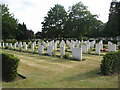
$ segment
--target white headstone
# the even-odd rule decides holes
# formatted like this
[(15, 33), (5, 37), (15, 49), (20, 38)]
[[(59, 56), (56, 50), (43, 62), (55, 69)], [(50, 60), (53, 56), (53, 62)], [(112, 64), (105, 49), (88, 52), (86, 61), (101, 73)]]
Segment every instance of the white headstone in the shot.
[(74, 49), (75, 44), (71, 43), (70, 44), (70, 49), (72, 52), (73, 47)]
[(89, 49), (87, 44), (83, 44), (82, 46), (81, 44), (82, 52), (84, 53), (88, 53), (88, 51)]
[(51, 56), (53, 55), (53, 46), (48, 46), (47, 49), (47, 54)]
[(83, 49), (79, 48), (76, 47), (72, 49), (72, 57), (73, 59), (82, 60), (82, 50)]
[(62, 40), (60, 43), (60, 47), (66, 46), (64, 41)]
[(93, 48), (94, 48), (95, 42), (93, 41), (91, 42), (90, 43), (90, 47)]
[(36, 40), (34, 43), (34, 48), (36, 45)]
[(95, 51), (96, 54), (100, 55), (100, 48), (101, 50), (100, 44), (96, 44)]
[(117, 42), (117, 45), (120, 46), (120, 42)]
[(44, 46), (43, 45), (39, 45), (38, 48), (38, 54), (43, 54), (44, 52)]
[(27, 51), (27, 46), (28, 46), (25, 42), (24, 46), (24, 50)]
[(16, 49), (16, 43), (14, 43), (14, 49)]
[(9, 49), (12, 49), (12, 43), (9, 43)]
[(75, 46), (79, 48), (80, 47), (80, 43), (76, 43), (78, 44)]
[(21, 50), (22, 48), (22, 43), (21, 41), (18, 45), (18, 49)]
[(4, 41), (2, 44), (2, 47), (4, 47)]
[(34, 43), (32, 43), (31, 47), (31, 51), (33, 54), (34, 50)]
[(103, 50), (103, 44), (100, 44), (100, 50)]
[(64, 57), (62, 56), (65, 55), (65, 47), (60, 47), (60, 57)]
[(54, 43), (54, 50), (57, 50), (57, 43)]
[(8, 46), (8, 43), (6, 43), (6, 46)]
[(26, 42), (23, 42), (23, 46), (27, 45), (26, 44)]
[(0, 42), (0, 44), (0, 49), (2, 46)]
[(116, 51), (116, 44), (108, 44), (108, 52)]

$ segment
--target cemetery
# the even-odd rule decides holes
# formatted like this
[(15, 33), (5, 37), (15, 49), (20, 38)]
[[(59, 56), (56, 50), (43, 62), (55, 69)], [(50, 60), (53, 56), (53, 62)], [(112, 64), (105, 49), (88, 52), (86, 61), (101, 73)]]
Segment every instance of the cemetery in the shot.
[[(63, 41), (58, 40), (54, 41), (55, 40), (50, 41), (38, 40), (33, 40), (35, 41), (25, 42), (6, 43), (4, 42), (0, 43), (2, 51), (6, 53), (12, 54), (20, 58), (20, 64), (18, 68), (19, 73), (23, 74), (26, 77), (25, 82), (29, 83), (29, 79), (33, 81), (34, 83), (37, 82), (42, 83), (37, 85), (39, 86), (29, 85), (23, 85), (24, 83), (24, 78), (21, 84), (15, 85), (15, 82), (17, 83), (18, 83), (22, 80), (17, 80), (11, 84), (11, 86), (8, 85), (10, 84), (4, 83), (3, 82), (3, 86), (14, 87), (14, 85), (17, 87), (43, 87), (43, 88), (48, 87), (68, 87), (67, 84), (72, 84), (70, 87), (99, 87), (117, 87), (117, 76), (104, 76), (104, 78), (102, 74), (100, 74), (100, 65), (104, 55), (108, 52), (112, 52), (120, 50), (118, 43), (116, 44), (109, 41), (108, 44), (104, 44), (104, 40), (102, 40), (98, 42), (95, 42), (98, 40), (88, 41), (83, 41), (75, 40), (77, 41), (71, 40), (72, 41), (66, 40), (67, 41), (61, 40)], [(99, 83), (98, 85), (98, 83), (94, 85), (89, 85), (85, 86), (85, 83), (92, 81), (96, 82), (96, 80), (100, 82)], [(50, 82), (47, 82), (47, 78), (51, 77), (51, 79), (56, 79), (55, 82), (56, 83), (57, 82), (60, 84), (54, 84), (54, 82), (55, 81), (49, 81), (53, 82), (53, 85), (50, 84)], [(80, 86), (78, 85), (73, 84), (75, 81), (83, 82), (83, 84), (82, 86), (80, 83)], [(87, 80), (89, 81), (84, 81), (84, 78), (88, 78), (86, 77), (91, 78)], [(32, 80), (35, 73), (36, 75), (36, 76), (35, 80)], [(58, 80), (62, 80), (62, 78), (64, 78), (63, 83), (58, 81)], [(70, 71), (72, 74), (74, 71), (75, 75), (70, 75)], [(105, 50), (104, 51), (104, 46), (107, 46), (107, 49)], [(47, 74), (42, 76), (41, 75), (45, 73)], [(107, 83), (106, 84), (105, 86), (103, 82)], [(68, 81), (71, 81), (72, 79), (72, 82), (71, 83)], [(68, 82), (69, 83), (63, 84), (66, 82)], [(66, 56), (68, 58), (65, 58), (65, 54)], [(99, 77), (97, 79), (94, 77)], [(40, 79), (37, 81), (38, 77)], [(50, 75), (51, 76), (46, 76), (46, 75)], [(99, 80), (99, 78), (102, 80), (100, 81)], [(46, 80), (46, 82), (42, 81), (45, 80)], [(44, 86), (43, 83), (46, 83)], [(29, 71), (28, 69), (30, 69), (30, 73)], [(62, 73), (66, 75), (62, 75)], [(66, 76), (70, 76), (69, 78)], [(78, 76), (76, 76), (77, 75), (78, 73)], [(67, 73), (68, 71), (68, 75)], [(58, 79), (57, 78), (58, 75)], [(114, 85), (113, 83), (114, 81)]]
[[(42, 2), (35, 0), (38, 2), (34, 2), (31, 0), (26, 0), (26, 2), (23, 0), (19, 1), (20, 5), (16, 4), (17, 0), (12, 0), (12, 3), (8, 0), (0, 5), (0, 12), (2, 13), (0, 19), (0, 64), (0, 76), (1, 82), (0, 84), (4, 90), (6, 88), (11, 88), (11, 90), (14, 88), (45, 88), (49, 89), (58, 88), (64, 89), (65, 88), (79, 88), (95, 88), (111, 88), (116, 89), (120, 88), (120, 26), (120, 1), (114, 0), (110, 1), (106, 1), (105, 7), (102, 1), (97, 5), (102, 9), (98, 10), (98, 7), (94, 7), (99, 13), (94, 14), (91, 10), (89, 11), (89, 7), (84, 5), (81, 1), (86, 2), (82, 0), (75, 4), (73, 0), (69, 1), (74, 5), (68, 6), (68, 10), (66, 10), (66, 4), (70, 4), (66, 0), (62, 7), (61, 3), (63, 3), (59, 0), (60, 4), (56, 1), (52, 4), (47, 4), (43, 1)], [(109, 18), (106, 22), (100, 17)], [(102, 14), (101, 11), (105, 11), (108, 10), (109, 14), (106, 11), (106, 14)], [(17, 15), (19, 15), (20, 20), (16, 19)], [(12, 13), (9, 11), (14, 11), (16, 16)], [(107, 5), (108, 2), (110, 6), (109, 5), (109, 11)], [(40, 3), (43, 4), (43, 7), (39, 4)], [(93, 3), (90, 5), (94, 6)], [(14, 2), (15, 6), (12, 4)], [(102, 4), (104, 7), (101, 7)], [(106, 10), (102, 10), (104, 8)], [(16, 14), (17, 12), (20, 14)]]
[[(80, 41), (78, 40), (74, 41), (75, 40), (68, 41), (70, 40), (63, 41), (65, 40), (59, 41), (60, 40), (53, 41), (55, 40), (48, 42), (47, 40), (46, 42), (42, 40), (36, 40), (33, 42), (31, 41), (27, 43), (28, 42), (20, 42), (10, 43), (6, 43), (4, 42), (0, 43), (0, 48), (5, 49), (13, 50), (23, 52), (34, 53), (42, 55), (55, 56), (60, 57), (58, 58), (63, 58), (64, 56), (64, 55), (68, 54), (70, 58), (68, 59), (73, 59), (74, 61), (74, 59), (79, 61), (83, 61), (81, 60), (85, 57), (82, 57), (84, 53), (85, 54), (90, 54), (99, 55), (103, 55), (107, 52), (114, 52), (119, 50), (119, 42), (116, 44), (115, 44), (110, 41), (108, 41), (108, 44), (104, 44), (103, 45), (103, 40), (99, 41), (97, 44), (95, 40), (94, 40), (90, 42), (89, 40), (87, 41), (82, 41), (84, 40)], [(105, 49), (102, 47), (106, 46), (107, 45), (107, 49), (106, 50), (102, 50)]]

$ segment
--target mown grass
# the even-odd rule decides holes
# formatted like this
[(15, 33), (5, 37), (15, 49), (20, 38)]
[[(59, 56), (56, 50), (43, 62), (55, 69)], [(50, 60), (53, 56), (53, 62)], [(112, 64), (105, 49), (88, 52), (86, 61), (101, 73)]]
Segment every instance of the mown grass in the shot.
[(100, 64), (103, 56), (85, 54), (83, 55), (84, 61), (78, 61), (63, 59), (57, 58), (59, 57), (45, 56), (36, 54), (20, 52), (16, 51), (8, 50), (3, 50), (3, 52), (14, 54), (14, 55), (19, 57), (20, 59), (20, 64), (18, 68), (18, 72), (23, 75), (27, 77), (26, 79), (22, 79), (7, 83), (8, 82), (3, 82), (3, 84), (2, 84), (4, 88), (117, 88), (118, 86), (118, 75), (108, 76), (104, 76), (100, 74), (98, 74), (100, 71)]

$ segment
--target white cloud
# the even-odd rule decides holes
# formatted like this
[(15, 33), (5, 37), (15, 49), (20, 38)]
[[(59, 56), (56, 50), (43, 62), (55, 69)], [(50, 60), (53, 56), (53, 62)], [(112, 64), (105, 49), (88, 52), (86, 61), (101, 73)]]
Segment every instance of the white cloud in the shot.
[[(65, 0), (67, 1), (63, 0), (1, 0), (1, 2), (8, 4), (9, 9), (10, 7), (10, 12), (15, 14), (15, 18), (19, 19), (19, 21), (20, 23), (25, 22), (26, 26), (27, 24), (28, 29), (31, 29), (35, 31), (35, 32), (40, 31), (41, 31), (42, 26), (41, 23), (44, 19), (43, 19), (47, 14), (48, 10), (49, 12), (50, 7), (53, 7), (55, 3), (56, 4), (60, 4), (64, 6), (67, 11), (68, 9), (68, 7), (73, 5), (74, 4), (79, 2), (80, 0)], [(81, 0), (81, 2), (83, 2), (84, 5), (88, 6), (88, 10), (90, 10), (92, 14), (95, 14), (100, 15), (99, 18), (101, 20), (104, 22), (107, 22), (108, 18), (109, 9), (110, 7), (110, 2), (113, 0)]]

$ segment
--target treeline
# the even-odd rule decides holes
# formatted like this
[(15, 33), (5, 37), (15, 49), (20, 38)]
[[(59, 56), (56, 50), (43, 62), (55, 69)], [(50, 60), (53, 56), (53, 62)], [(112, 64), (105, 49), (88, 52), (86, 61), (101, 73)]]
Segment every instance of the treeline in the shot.
[(102, 36), (102, 33), (105, 25), (102, 21), (98, 20), (97, 19), (98, 16), (96, 15), (91, 14), (90, 10), (89, 12), (86, 5), (85, 7), (83, 4), (83, 3), (80, 2), (70, 7), (68, 11), (65, 10), (64, 6), (57, 4), (49, 10), (46, 17), (44, 17), (44, 21), (42, 23), (42, 30), (41, 34), (39, 31), (36, 35), (36, 36), (40, 36), (44, 38), (61, 38), (59, 37), (68, 38), (82, 38), (83, 36), (90, 37), (98, 37)]
[(111, 37), (120, 36), (120, 2), (111, 2), (110, 8), (109, 12), (110, 10), (108, 22), (106, 24), (104, 30), (104, 36), (109, 37)]
[(84, 37), (92, 38), (105, 37), (113, 37), (120, 36), (120, 2), (111, 2), (110, 10), (109, 14), (109, 18), (107, 23), (103, 23), (103, 22), (97, 19), (99, 17), (97, 15), (93, 15), (89, 10), (88, 12), (87, 6), (83, 5), (82, 1), (71, 6), (67, 12), (64, 7), (64, 6), (57, 4), (49, 10), (46, 16), (45, 18), (44, 16), (44, 21), (40, 24), (42, 24), (42, 31), (38, 31), (34, 36), (34, 32), (32, 30), (28, 30), (25, 23), (21, 24), (17, 22), (19, 21), (13, 17), (15, 16), (9, 12), (8, 6), (4, 4), (0, 5), (2, 8), (1, 13), (2, 11), (2, 35), (3, 39), (9, 39), (26, 40), (36, 38), (36, 39), (40, 38), (40, 39), (44, 38), (48, 38), (52, 39), (57, 38), (57, 39), (62, 38), (75, 38), (80, 39)]
[(66, 38), (77, 38), (88, 37), (92, 38), (105, 37), (113, 37), (120, 36), (120, 2), (111, 2), (111, 3), (108, 21), (107, 23), (103, 23), (102, 21), (96, 19), (99, 17), (96, 15), (92, 15), (89, 10), (88, 12), (86, 5), (85, 7), (81, 2), (78, 3), (70, 7), (68, 11), (65, 11), (65, 10), (64, 6), (57, 4), (49, 10), (46, 17), (44, 17), (44, 21), (42, 23), (42, 32), (40, 32), (36, 33), (36, 37), (41, 38), (61, 38), (59, 37)]
[(25, 40), (32, 39), (34, 35), (34, 32), (32, 30), (28, 30), (26, 26), (26, 24), (22, 23), (24, 24), (18, 23), (18, 20), (14, 18), (14, 15), (9, 12), (9, 10), (8, 5), (2, 4), (0, 4), (1, 11), (2, 15), (2, 39), (6, 40), (7, 39), (12, 39), (21, 40)]

